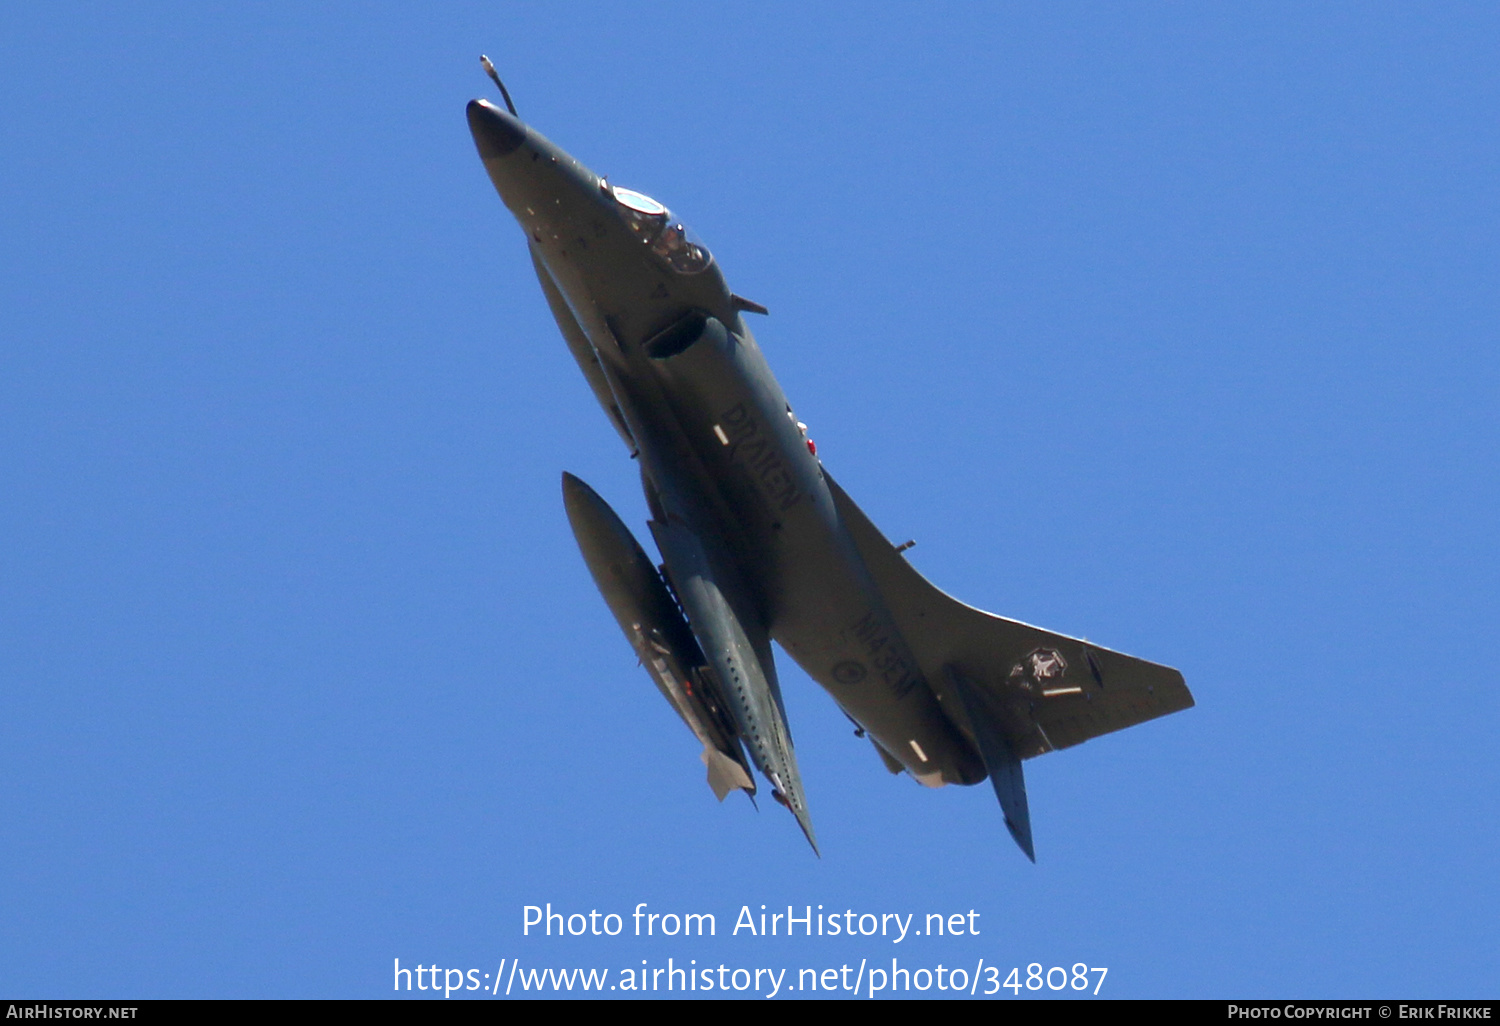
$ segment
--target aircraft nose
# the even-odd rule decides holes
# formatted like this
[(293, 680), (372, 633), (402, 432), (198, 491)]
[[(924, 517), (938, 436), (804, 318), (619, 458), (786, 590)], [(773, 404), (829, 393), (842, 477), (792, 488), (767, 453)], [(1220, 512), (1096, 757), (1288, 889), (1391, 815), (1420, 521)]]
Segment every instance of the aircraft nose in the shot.
[(469, 126), (482, 160), (506, 156), (515, 151), (526, 138), (526, 128), (518, 119), (484, 100), (473, 100), (468, 103), (466, 111)]

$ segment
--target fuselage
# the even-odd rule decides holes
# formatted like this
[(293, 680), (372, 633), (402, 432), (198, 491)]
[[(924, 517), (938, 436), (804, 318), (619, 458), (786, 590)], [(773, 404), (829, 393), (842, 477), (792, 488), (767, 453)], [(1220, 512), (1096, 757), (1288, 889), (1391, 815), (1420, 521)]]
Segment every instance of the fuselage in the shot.
[(986, 774), (973, 748), (950, 722), (888, 611), (838, 513), (818, 460), (741, 313), (747, 306), (730, 292), (717, 263), (650, 198), (612, 186), (522, 123), (480, 100), (469, 111), (471, 127), (495, 186), (525, 232), (544, 291), (568, 345), (600, 403), (640, 463), (654, 518), (674, 517), (722, 545), (768, 633), (892, 756), (924, 784), (974, 783)]

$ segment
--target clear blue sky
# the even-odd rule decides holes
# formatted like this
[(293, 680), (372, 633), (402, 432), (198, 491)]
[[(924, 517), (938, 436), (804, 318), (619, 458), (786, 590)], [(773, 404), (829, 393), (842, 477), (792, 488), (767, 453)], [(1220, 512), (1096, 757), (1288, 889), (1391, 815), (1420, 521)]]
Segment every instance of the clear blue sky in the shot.
[[(410, 5), (10, 5), (0, 17), (0, 930), (0, 992), (7, 996), (386, 996), (394, 963), (462, 968), (698, 965), (821, 969), (846, 964), (1103, 966), (1106, 996), (1496, 996), (1500, 946), (1496, 645), (1500, 335), (1500, 14), (1493, 5), (881, 5), (532, 4)], [(734, 289), (770, 307), (758, 338), (831, 471), (934, 583), (975, 605), (1182, 668), (1198, 708), (1027, 763), (1038, 864), (1017, 853), (987, 787), (930, 792), (887, 774), (822, 691), (783, 657), (781, 671), (822, 860), (779, 807), (712, 800), (694, 743), (636, 665), (579, 558), (561, 507), (560, 472), (578, 473), (644, 534), (637, 474), (569, 358), (531, 274), (522, 237), (485, 178), (464, 125), (463, 103), (490, 92), (477, 54), (492, 54), (526, 119), (593, 168), (670, 204), (712, 247)], [(884, 914), (978, 912), (979, 936), (844, 939), (727, 936), (742, 905)], [(714, 939), (522, 937), (522, 906), (549, 902), (564, 912), (713, 912)]]

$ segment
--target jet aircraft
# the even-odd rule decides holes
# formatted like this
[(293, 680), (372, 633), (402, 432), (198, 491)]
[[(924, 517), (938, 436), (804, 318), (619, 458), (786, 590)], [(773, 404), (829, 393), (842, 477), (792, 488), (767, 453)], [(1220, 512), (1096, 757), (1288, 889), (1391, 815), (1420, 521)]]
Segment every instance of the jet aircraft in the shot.
[(816, 853), (817, 845), (770, 646), (773, 639), (823, 688), (873, 745), (883, 767), (930, 787), (991, 781), (1010, 833), (1029, 859), (1036, 861), (1021, 761), (1188, 707), (1194, 702), (1179, 671), (969, 607), (928, 583), (835, 482), (773, 375), (744, 318), (767, 310), (731, 291), (711, 252), (656, 199), (606, 181), (523, 122), (487, 59), (481, 61), (502, 92), (506, 110), (480, 98), (467, 104), (467, 121), (488, 177), (523, 230), (541, 289), (570, 351), (612, 426), (638, 465), (661, 563), (656, 565), (605, 501), (579, 478), (563, 473), (564, 506), (588, 569), (640, 661), (700, 744), (710, 787), (721, 802), (732, 789), (756, 794), (753, 767), (771, 783), (773, 798), (790, 809)]

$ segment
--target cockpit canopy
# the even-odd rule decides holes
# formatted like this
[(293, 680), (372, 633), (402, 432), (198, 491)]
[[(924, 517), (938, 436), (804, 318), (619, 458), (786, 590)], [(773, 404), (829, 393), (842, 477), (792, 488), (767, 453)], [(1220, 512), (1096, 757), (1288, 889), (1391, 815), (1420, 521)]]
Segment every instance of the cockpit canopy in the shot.
[(712, 264), (712, 256), (693, 233), (681, 222), (674, 222), (667, 208), (652, 198), (632, 190), (609, 186), (609, 192), (623, 209), (626, 220), (638, 238), (671, 266), (676, 272), (683, 274), (697, 274), (707, 269)]

